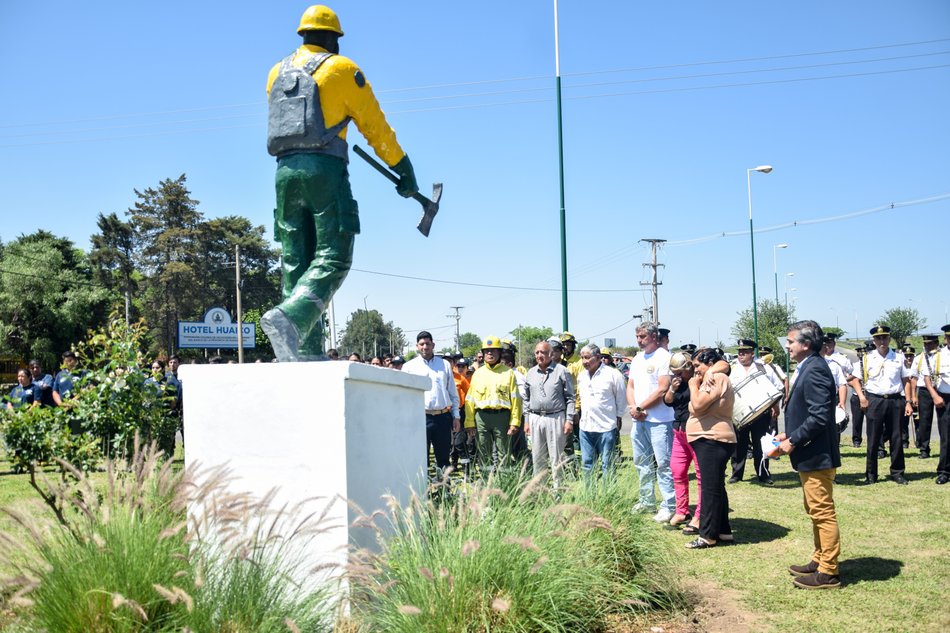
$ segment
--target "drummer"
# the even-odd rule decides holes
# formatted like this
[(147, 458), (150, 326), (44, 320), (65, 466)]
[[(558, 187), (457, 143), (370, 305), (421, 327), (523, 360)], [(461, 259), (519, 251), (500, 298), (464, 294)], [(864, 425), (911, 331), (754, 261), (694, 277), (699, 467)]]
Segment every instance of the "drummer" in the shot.
[[(757, 475), (759, 483), (766, 485), (773, 485), (773, 481), (768, 469), (767, 460), (762, 459), (761, 439), (769, 430), (770, 426), (778, 421), (780, 399), (751, 422), (736, 430), (737, 440), (736, 450), (732, 457), (732, 475), (728, 483), (733, 484), (743, 480), (748, 451), (751, 444), (754, 462), (758, 470)], [(773, 372), (766, 370), (764, 365), (754, 357), (755, 347), (754, 341), (747, 339), (740, 339), (737, 344), (737, 359), (731, 363), (730, 380), (734, 388), (752, 374), (761, 373), (771, 382), (780, 393), (784, 394), (784, 385)]]

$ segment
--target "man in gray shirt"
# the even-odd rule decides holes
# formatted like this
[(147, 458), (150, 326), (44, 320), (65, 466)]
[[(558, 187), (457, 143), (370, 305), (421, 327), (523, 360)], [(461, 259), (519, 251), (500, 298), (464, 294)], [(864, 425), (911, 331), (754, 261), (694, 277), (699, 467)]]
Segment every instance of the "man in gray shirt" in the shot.
[(565, 367), (552, 361), (552, 346), (547, 342), (539, 342), (535, 348), (535, 358), (538, 364), (529, 370), (525, 379), (523, 396), (526, 415), (525, 432), (531, 437), (532, 447), (533, 471), (535, 475), (546, 470), (551, 470), (555, 489), (559, 484), (565, 446), (573, 431), (572, 422), (575, 409), (575, 396), (572, 378)]

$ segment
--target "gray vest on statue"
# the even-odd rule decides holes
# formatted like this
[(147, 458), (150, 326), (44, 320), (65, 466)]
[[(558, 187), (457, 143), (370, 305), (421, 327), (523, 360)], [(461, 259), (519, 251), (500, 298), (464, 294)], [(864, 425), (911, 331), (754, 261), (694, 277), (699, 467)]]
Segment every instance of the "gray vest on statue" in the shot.
[(312, 55), (300, 69), (292, 65), (293, 54), (283, 59), (277, 76), (270, 90), (267, 147), (269, 154), (278, 157), (293, 153), (321, 153), (339, 157), (347, 161), (347, 142), (338, 136), (350, 121), (349, 116), (330, 128), (326, 128), (320, 102), (318, 86), (311, 75), (333, 54), (324, 52)]

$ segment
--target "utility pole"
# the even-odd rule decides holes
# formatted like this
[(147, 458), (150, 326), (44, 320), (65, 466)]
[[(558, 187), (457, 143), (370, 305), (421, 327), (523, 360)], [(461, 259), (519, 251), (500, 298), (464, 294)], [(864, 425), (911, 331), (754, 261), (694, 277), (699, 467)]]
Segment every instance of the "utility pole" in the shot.
[(240, 260), (240, 246), (235, 244), (235, 272), (236, 294), (237, 327), (238, 343), (238, 364), (243, 363), (243, 333), (242, 314), (241, 291)]
[(456, 321), (456, 347), (455, 351), (458, 353), (461, 351), (460, 346), (460, 310), (464, 308), (464, 306), (450, 306), (450, 309), (454, 309), (455, 313), (454, 315), (445, 315), (449, 318), (454, 318)]
[(641, 242), (648, 242), (651, 244), (652, 256), (652, 262), (643, 264), (643, 266), (652, 268), (652, 278), (650, 282), (640, 282), (640, 286), (651, 286), (652, 296), (652, 300), (651, 319), (657, 324), (659, 324), (658, 307), (658, 285), (662, 285), (662, 282), (658, 282), (657, 277), (657, 268), (665, 264), (657, 264), (657, 247), (666, 241), (665, 239), (649, 238), (640, 239)]

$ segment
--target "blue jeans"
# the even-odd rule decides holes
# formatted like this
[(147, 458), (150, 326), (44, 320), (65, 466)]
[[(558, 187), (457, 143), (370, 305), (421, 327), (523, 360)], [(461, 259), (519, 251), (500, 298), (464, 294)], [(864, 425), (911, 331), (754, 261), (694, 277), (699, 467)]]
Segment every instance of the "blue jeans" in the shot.
[(670, 466), (673, 436), (673, 422), (642, 422), (634, 421), (631, 433), (635, 465), (639, 475), (639, 502), (644, 505), (654, 506), (656, 501), (654, 485), (658, 484), (662, 499), (661, 506), (671, 512), (675, 511), (675, 490)]
[(595, 432), (580, 430), (580, 443), (582, 463), (582, 468), (584, 475), (589, 475), (593, 469), (594, 463), (599, 456), (601, 460), (602, 470), (605, 477), (609, 474), (613, 464), (614, 452), (618, 437), (618, 431), (614, 430), (603, 432)]

